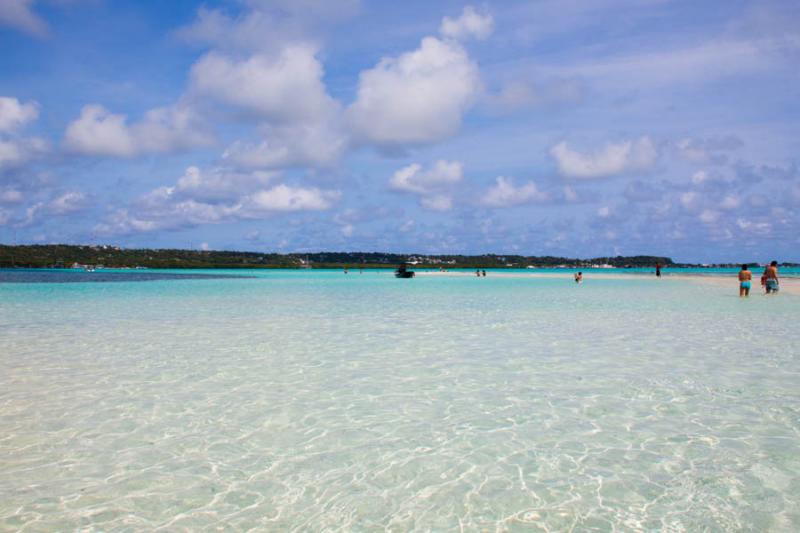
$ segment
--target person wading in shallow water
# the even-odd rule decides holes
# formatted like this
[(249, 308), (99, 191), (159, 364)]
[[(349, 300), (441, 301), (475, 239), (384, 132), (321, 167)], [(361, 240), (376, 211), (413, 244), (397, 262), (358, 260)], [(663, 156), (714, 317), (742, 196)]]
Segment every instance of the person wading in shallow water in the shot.
[(777, 266), (777, 261), (772, 261), (765, 269), (762, 278), (764, 281), (767, 294), (776, 293), (779, 291), (779, 284)]
[(740, 283), (739, 290), (739, 297), (745, 297), (749, 296), (751, 285), (752, 275), (748, 268), (748, 264), (743, 264), (740, 271), (738, 275), (739, 283)]
[(655, 265), (656, 271), (655, 270), (656, 277), (661, 277), (661, 267), (660, 263), (656, 263), (656, 267)]

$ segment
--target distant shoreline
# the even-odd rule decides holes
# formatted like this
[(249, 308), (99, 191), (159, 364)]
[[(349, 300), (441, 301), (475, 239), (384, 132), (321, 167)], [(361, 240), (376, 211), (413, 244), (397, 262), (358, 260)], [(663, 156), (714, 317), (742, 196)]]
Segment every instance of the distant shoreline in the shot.
[[(394, 269), (402, 262), (415, 269), (436, 268), (495, 269), (552, 268), (598, 270), (611, 268), (638, 269), (654, 269), (658, 263), (665, 272), (678, 268), (734, 268), (745, 262), (752, 265), (760, 264), (755, 261), (743, 261), (706, 264), (677, 262), (666, 256), (638, 255), (579, 258), (544, 255), (490, 253), (469, 255), (453, 253), (399, 253), (358, 251), (350, 252), (290, 252), (286, 253), (214, 250), (127, 248), (111, 245), (71, 245), (59, 244), (37, 245), (0, 245), (0, 268), (16, 267), (37, 268), (100, 268), (201, 269), (346, 268)], [(800, 265), (785, 261), (781, 266), (787, 267)]]

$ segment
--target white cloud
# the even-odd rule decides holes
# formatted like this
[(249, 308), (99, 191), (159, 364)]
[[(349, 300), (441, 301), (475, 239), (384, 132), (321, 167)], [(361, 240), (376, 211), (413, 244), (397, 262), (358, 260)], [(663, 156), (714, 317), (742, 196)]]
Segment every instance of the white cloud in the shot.
[(742, 230), (751, 233), (763, 235), (769, 234), (772, 229), (772, 225), (768, 222), (764, 221), (758, 222), (743, 218), (738, 218), (736, 222), (737, 226)]
[(204, 171), (195, 166), (190, 166), (169, 191), (177, 197), (188, 198), (211, 203), (237, 199), (247, 193), (263, 188), (276, 179), (278, 175), (273, 172), (266, 172), (262, 171), (245, 173), (235, 172), (228, 169), (220, 168)]
[(87, 196), (84, 193), (76, 191), (71, 191), (64, 193), (50, 201), (47, 205), (48, 214), (59, 215), (63, 215), (73, 213), (82, 210), (87, 206), (88, 200)]
[(191, 91), (196, 96), (213, 98), (246, 113), (261, 122), (259, 130), (262, 140), (258, 142), (235, 141), (225, 152), (223, 157), (229, 162), (249, 168), (283, 168), (295, 166), (330, 166), (336, 163), (350, 142), (342, 123), (340, 104), (328, 95), (322, 81), (323, 69), (315, 55), (317, 50), (309, 43), (294, 43), (274, 53), (258, 53), (243, 60), (234, 59), (216, 52), (209, 52), (192, 67)]
[(11, 97), (0, 97), (0, 171), (7, 169), (20, 167), (45, 152), (49, 146), (43, 139), (32, 137), (27, 138), (17, 135), (17, 130), (38, 118), (38, 106), (35, 102), (21, 103), (18, 99)]
[(2, 0), (0, 3), (0, 25), (4, 25), (12, 27), (34, 36), (41, 37), (47, 35), (48, 29), (46, 23), (37, 15), (31, 10), (34, 0)]
[(556, 161), (560, 174), (568, 178), (588, 179), (612, 176), (637, 171), (647, 171), (653, 167), (658, 157), (658, 153), (654, 144), (649, 137), (645, 136), (635, 141), (629, 140), (614, 144), (607, 144), (600, 150), (590, 153), (581, 153), (572, 149), (563, 141), (550, 149), (550, 154)]
[(196, 20), (189, 25), (178, 29), (175, 33), (177, 37), (190, 43), (201, 44), (208, 44), (222, 49), (245, 50), (263, 50), (271, 48), (284, 41), (294, 33), (293, 29), (288, 29), (286, 24), (280, 24), (270, 15), (260, 10), (253, 10), (246, 14), (235, 19), (219, 9), (211, 9), (201, 6), (198, 10)]
[(266, 125), (261, 130), (264, 140), (259, 143), (234, 142), (223, 154), (223, 158), (240, 166), (251, 168), (283, 168), (295, 166), (309, 166), (324, 167), (334, 165), (348, 146), (348, 139), (335, 120), (307, 123), (299, 122), (274, 126)]
[(20, 139), (12, 138), (6, 140), (0, 139), (0, 170), (10, 168), (15, 168), (19, 167), (45, 152), (47, 149), (47, 144), (44, 140), (37, 138), (24, 138)]
[(143, 152), (172, 152), (197, 147), (207, 146), (213, 144), (213, 139), (195, 110), (187, 105), (178, 104), (173, 106), (156, 108), (147, 112), (142, 121), (132, 125), (131, 129), (138, 151)]
[(245, 219), (260, 219), (282, 212), (329, 210), (342, 196), (339, 191), (279, 184), (268, 186), (278, 175), (269, 172), (238, 173), (223, 169), (204, 171), (194, 166), (188, 168), (173, 186), (161, 186), (144, 195), (128, 207), (116, 210), (107, 220), (94, 228), (98, 233), (104, 235), (126, 234), (180, 229), (206, 224), (214, 224)]
[(396, 146), (433, 143), (452, 136), (460, 127), (463, 115), (472, 104), (480, 88), (478, 66), (470, 60), (465, 50), (456, 41), (445, 41), (432, 37), (425, 37), (419, 48), (396, 57), (384, 57), (377, 66), (360, 74), (356, 101), (348, 108), (348, 118), (355, 135), (359, 140), (385, 146)]
[(15, 204), (20, 203), (23, 199), (23, 194), (18, 190), (11, 188), (0, 191), (0, 204)]
[(185, 106), (177, 106), (158, 108), (148, 111), (142, 121), (129, 126), (125, 115), (113, 114), (100, 105), (87, 105), (82, 108), (80, 117), (69, 124), (65, 132), (64, 143), (67, 150), (79, 154), (118, 157), (130, 157), (142, 153), (156, 153), (176, 151), (209, 144), (213, 141), (192, 109)]
[(205, 224), (210, 224), (222, 222), (230, 217), (230, 207), (223, 205), (209, 205), (189, 200), (175, 203), (165, 203), (161, 206), (151, 206), (149, 210), (132, 212), (127, 208), (117, 210), (104, 222), (97, 224), (93, 229), (98, 234), (104, 236), (151, 232), (165, 230), (175, 230)]
[(700, 197), (698, 193), (693, 191), (683, 192), (679, 197), (679, 201), (682, 206), (687, 209), (690, 210), (696, 209), (698, 206), (700, 201)]
[(100, 105), (87, 105), (82, 108), (80, 117), (68, 125), (65, 135), (65, 145), (68, 150), (78, 153), (122, 157), (128, 157), (133, 156), (136, 150), (134, 141), (126, 123), (126, 116), (112, 114)]
[(529, 182), (518, 187), (514, 185), (513, 179), (501, 176), (496, 178), (496, 182), (494, 186), (488, 189), (481, 200), (481, 204), (491, 207), (506, 207), (519, 205), (535, 201), (542, 201), (548, 198), (547, 194), (539, 190), (534, 182)]
[(715, 223), (720, 217), (720, 213), (721, 212), (709, 209), (705, 209), (699, 214), (699, 219), (704, 223), (708, 224)]
[(607, 218), (611, 215), (611, 211), (610, 207), (606, 206), (603, 206), (597, 209), (597, 215), (601, 218)]
[(197, 10), (197, 19), (190, 24), (179, 29), (174, 33), (177, 37), (189, 43), (212, 46), (218, 49), (252, 52), (274, 50), (293, 42), (309, 41), (310, 36), (317, 38), (323, 31), (324, 27), (354, 15), (358, 11), (360, 0), (240, 0), (245, 9), (233, 18), (221, 9), (210, 9), (202, 6)]
[(420, 204), (423, 208), (435, 211), (447, 211), (452, 209), (452, 197), (445, 195), (440, 195), (436, 194), (434, 195), (424, 196), (420, 198)]
[(489, 13), (480, 14), (471, 6), (466, 6), (463, 10), (461, 15), (456, 19), (452, 19), (449, 17), (444, 17), (440, 27), (440, 33), (445, 37), (460, 40), (464, 40), (472, 37), (481, 40), (485, 39), (493, 32), (494, 26), (494, 22), (492, 17)]
[(243, 213), (246, 218), (256, 218), (265, 212), (284, 211), (316, 211), (329, 209), (341, 196), (340, 191), (327, 191), (316, 188), (293, 187), (281, 184), (270, 189), (257, 191), (243, 200)]
[(47, 202), (38, 202), (26, 209), (25, 213), (25, 217), (18, 225), (22, 227), (30, 226), (38, 222), (43, 216), (64, 216), (82, 211), (88, 207), (89, 203), (89, 199), (84, 193), (77, 191), (69, 191), (59, 195)]
[(327, 95), (322, 80), (323, 68), (315, 56), (316, 48), (307, 44), (292, 44), (273, 54), (255, 54), (244, 60), (237, 60), (214, 51), (207, 54), (194, 64), (191, 70), (191, 87), (194, 92), (205, 95), (255, 114), (257, 118), (284, 122), (299, 121), (315, 121), (331, 112), (338, 104)]
[(421, 205), (427, 209), (442, 211), (452, 208), (452, 200), (448, 194), (451, 188), (463, 180), (463, 168), (461, 162), (440, 160), (427, 170), (423, 170), (422, 166), (416, 163), (407, 166), (395, 172), (389, 181), (390, 188), (397, 191), (419, 195)]
[(35, 102), (21, 103), (18, 99), (11, 97), (0, 97), (0, 133), (9, 133), (20, 128), (29, 122), (36, 120), (39, 114), (38, 106)]
[(438, 160), (430, 170), (423, 171), (422, 166), (415, 163), (407, 166), (397, 171), (390, 180), (390, 187), (395, 190), (419, 194), (425, 194), (446, 188), (459, 182), (463, 179), (463, 168), (461, 162)]

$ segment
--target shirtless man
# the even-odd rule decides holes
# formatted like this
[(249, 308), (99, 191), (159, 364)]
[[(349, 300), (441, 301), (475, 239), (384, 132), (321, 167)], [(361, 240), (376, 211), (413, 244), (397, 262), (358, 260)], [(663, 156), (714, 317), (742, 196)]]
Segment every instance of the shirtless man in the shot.
[(779, 284), (777, 268), (777, 261), (772, 261), (769, 266), (766, 267), (764, 271), (763, 277), (765, 281), (766, 293), (768, 294), (773, 293), (777, 293), (779, 290)]
[(739, 290), (739, 297), (748, 297), (749, 295), (751, 285), (752, 275), (748, 268), (748, 264), (742, 264), (741, 269), (738, 275), (739, 283), (740, 283)]

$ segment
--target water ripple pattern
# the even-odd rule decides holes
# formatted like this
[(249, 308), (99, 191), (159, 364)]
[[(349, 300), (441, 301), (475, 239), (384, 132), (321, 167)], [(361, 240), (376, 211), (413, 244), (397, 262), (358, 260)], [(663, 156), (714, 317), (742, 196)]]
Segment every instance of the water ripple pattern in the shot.
[(202, 279), (174, 281), (0, 285), (0, 531), (129, 530), (168, 531), (799, 531), (800, 520), (800, 298), (788, 296), (736, 298), (736, 289), (640, 279), (590, 280), (577, 287), (570, 279), (440, 278), (393, 279), (388, 273), (294, 272), (253, 272), (254, 279)]

